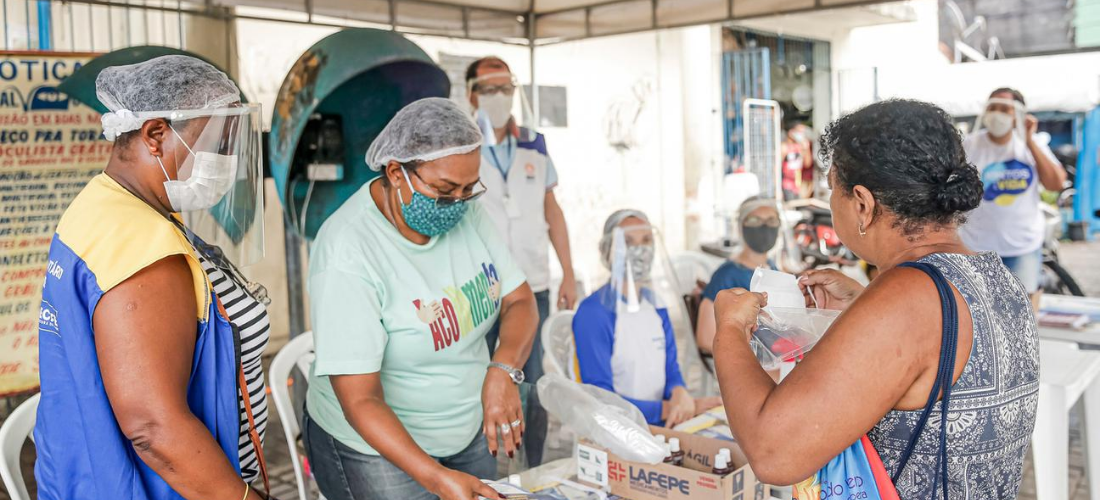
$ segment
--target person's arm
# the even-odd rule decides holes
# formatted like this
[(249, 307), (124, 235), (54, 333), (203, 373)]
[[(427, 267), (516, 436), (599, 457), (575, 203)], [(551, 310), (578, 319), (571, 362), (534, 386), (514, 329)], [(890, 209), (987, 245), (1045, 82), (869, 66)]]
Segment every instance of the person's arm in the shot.
[[(523, 412), (518, 387), (504, 370), (490, 366), (486, 372), (482, 393), (484, 416), (483, 429), (491, 453), (495, 456), (498, 451), (498, 431), (505, 426), (512, 427), (508, 435), (500, 435), (506, 454), (512, 459), (520, 442), (526, 424), (523, 420)], [(514, 368), (522, 368), (530, 354), (536, 335), (538, 315), (535, 299), (529, 285), (525, 282), (503, 297), (501, 304), (499, 343), (492, 360)], [(517, 428), (510, 425), (515, 421), (522, 422)]]
[(573, 309), (577, 300), (577, 288), (573, 269), (568, 231), (563, 212), (552, 190), (547, 190), (544, 204), (545, 217), (549, 228), (549, 237), (562, 268), (562, 281), (559, 289), (557, 306), (561, 309)]
[[(380, 375), (389, 335), (382, 323), (379, 285), (366, 268), (354, 267), (340, 251), (351, 251), (344, 242), (334, 243), (320, 238), (314, 248), (316, 262), (336, 262), (346, 267), (323, 267), (320, 263), (310, 271), (309, 286), (316, 356), (313, 370), (316, 376), (327, 376), (347, 421), (363, 439), (383, 457), (401, 469), (425, 488), (445, 500), (468, 500), (475, 492), (491, 498), (499, 497), (476, 478), (441, 466), (417, 445), (385, 400)], [(418, 317), (427, 324), (437, 319), (442, 311), (422, 302), (408, 305), (419, 308)]]
[(666, 379), (664, 395), (666, 399), (671, 398), (673, 390), (678, 387), (682, 388), (686, 385), (683, 378), (678, 360), (678, 353), (675, 336), (667, 310), (663, 309), (658, 311), (660, 317), (662, 321), (662, 327), (665, 335), (666, 355), (665, 371)]
[(695, 416), (695, 401), (687, 390), (681, 373), (677, 355), (676, 341), (667, 310), (658, 310), (659, 315), (662, 321), (662, 326), (665, 336), (666, 353), (665, 372), (666, 379), (664, 392), (665, 408), (665, 426), (671, 428)]
[(1047, 146), (1039, 143), (1036, 139), (1036, 135), (1038, 128), (1038, 121), (1033, 115), (1028, 115), (1026, 119), (1027, 129), (1027, 146), (1035, 160), (1040, 182), (1045, 189), (1049, 191), (1059, 192), (1064, 189), (1067, 178), (1067, 174), (1064, 168), (1053, 155)]
[[(718, 326), (715, 342), (715, 359), (721, 391), (732, 432), (759, 478), (768, 484), (787, 485), (807, 478), (869, 430), (892, 408), (922, 408), (935, 376), (940, 344), (941, 318), (938, 295), (930, 280), (922, 272), (910, 269), (899, 269), (883, 274), (835, 322), (824, 337), (782, 383), (777, 385), (761, 368), (746, 340), (766, 299), (741, 289), (721, 292), (715, 304)], [(972, 337), (960, 332), (959, 352), (969, 352)], [(968, 358), (961, 355), (954, 374), (958, 377)], [(970, 318), (960, 311), (960, 325)]]
[(700, 303), (696, 325), (696, 342), (701, 352), (709, 354), (713, 352), (713, 344), (715, 332), (714, 307), (714, 303), (710, 298), (704, 297)]
[(696, 326), (696, 342), (702, 352), (707, 353), (713, 353), (713, 343), (715, 332), (715, 323), (713, 309), (714, 301), (717, 295), (722, 289), (729, 288), (726, 267), (722, 265), (712, 276), (702, 293)]
[(473, 476), (444, 467), (422, 450), (409, 434), (385, 400), (379, 372), (364, 374), (331, 376), (330, 381), (347, 420), (362, 438), (384, 457), (432, 493), (445, 500), (468, 500), (472, 493), (490, 498), (505, 498)]
[[(206, 427), (190, 410), (187, 399), (187, 387), (191, 372), (197, 332), (195, 287), (190, 267), (183, 255), (173, 255), (156, 262), (104, 293), (93, 314), (96, 351), (105, 390), (122, 433), (130, 440), (138, 457), (168, 483), (171, 488), (189, 500), (222, 499), (241, 499), (247, 487), (221, 447)], [(246, 499), (257, 500), (261, 498), (257, 492), (250, 492)]]

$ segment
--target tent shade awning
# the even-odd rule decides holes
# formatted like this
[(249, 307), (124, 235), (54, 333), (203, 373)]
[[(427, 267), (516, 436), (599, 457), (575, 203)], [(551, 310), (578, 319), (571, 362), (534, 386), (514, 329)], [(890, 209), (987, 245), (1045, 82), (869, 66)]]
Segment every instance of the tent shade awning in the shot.
[[(886, 0), (354, 0), (208, 0), (202, 1), (146, 0), (143, 9), (179, 11), (194, 15), (267, 20), (344, 27), (370, 27), (394, 29), (398, 31), (526, 45), (543, 45), (600, 36), (807, 12), (838, 8), (890, 3)], [(87, 0), (83, 3), (129, 8), (137, 7), (124, 0)]]

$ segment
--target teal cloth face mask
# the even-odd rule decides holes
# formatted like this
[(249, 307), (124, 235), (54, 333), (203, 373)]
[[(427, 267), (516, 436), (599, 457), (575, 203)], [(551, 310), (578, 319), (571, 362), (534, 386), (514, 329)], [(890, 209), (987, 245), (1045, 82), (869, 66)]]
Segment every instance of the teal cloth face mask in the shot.
[(401, 203), (402, 212), (405, 222), (410, 229), (429, 237), (434, 237), (442, 235), (454, 228), (466, 213), (467, 206), (465, 201), (460, 201), (448, 206), (438, 207), (435, 200), (414, 190), (406, 169), (402, 167), (403, 173), (412, 193), (412, 198), (409, 204)]

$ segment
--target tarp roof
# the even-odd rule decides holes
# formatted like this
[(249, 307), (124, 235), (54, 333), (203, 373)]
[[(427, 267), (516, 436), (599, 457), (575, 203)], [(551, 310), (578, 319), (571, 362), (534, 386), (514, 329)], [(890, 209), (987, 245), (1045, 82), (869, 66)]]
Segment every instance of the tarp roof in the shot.
[[(440, 35), (527, 45), (540, 45), (591, 37), (814, 11), (836, 8), (888, 3), (884, 0), (353, 0), (207, 0), (203, 2), (184, 2), (190, 12), (216, 14), (221, 7), (237, 7), (236, 16), (240, 17), (335, 25), (365, 23), (409, 32)], [(102, 3), (123, 4), (122, 0)]]

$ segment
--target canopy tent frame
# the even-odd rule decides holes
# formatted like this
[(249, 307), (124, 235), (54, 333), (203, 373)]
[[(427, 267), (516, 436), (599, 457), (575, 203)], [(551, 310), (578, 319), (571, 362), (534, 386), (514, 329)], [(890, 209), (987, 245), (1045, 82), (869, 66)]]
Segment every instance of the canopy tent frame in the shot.
[[(75, 4), (176, 13), (222, 20), (254, 20), (337, 28), (364, 27), (382, 28), (408, 34), (447, 37), (531, 47), (544, 46), (592, 38), (737, 21), (844, 8), (861, 7), (889, 3), (896, 0), (791, 0), (784, 2), (774, 2), (778, 7), (739, 14), (737, 8), (752, 0), (713, 0), (724, 5), (724, 15), (700, 18), (684, 22), (666, 22), (661, 20), (660, 9), (677, 0), (601, 0), (568, 7), (540, 11), (536, 7), (536, 0), (528, 0), (528, 8), (522, 10), (469, 4), (470, 0), (449, 2), (444, 0), (382, 0), (388, 7), (386, 18), (377, 20), (333, 17), (316, 12), (316, 0), (300, 0), (302, 10), (262, 6), (261, 2), (250, 2), (246, 0), (230, 0), (222, 2), (207, 0), (185, 2), (181, 0), (161, 0), (158, 6), (147, 1), (137, 5), (124, 0), (50, 0), (54, 3)], [(418, 6), (450, 10), (461, 18), (461, 27), (456, 31), (403, 24), (399, 18), (399, 6)], [(648, 4), (649, 21), (622, 29), (596, 30), (593, 23), (593, 13), (603, 9)], [(516, 36), (478, 36), (471, 28), (473, 15), (477, 13), (517, 18)], [(540, 35), (540, 22), (547, 33), (553, 30), (550, 24), (554, 19), (570, 15), (583, 16), (583, 29), (573, 34), (563, 35)], [(288, 13), (288, 15), (264, 15), (257, 13), (237, 13), (233, 7), (258, 8)]]

